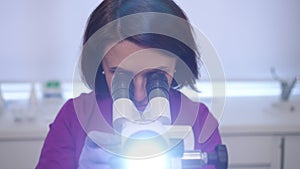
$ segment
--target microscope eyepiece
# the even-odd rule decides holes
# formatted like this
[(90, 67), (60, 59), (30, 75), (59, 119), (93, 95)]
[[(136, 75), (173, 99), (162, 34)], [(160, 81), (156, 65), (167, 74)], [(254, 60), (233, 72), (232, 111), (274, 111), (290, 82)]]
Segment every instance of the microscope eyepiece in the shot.
[[(158, 72), (152, 72), (147, 75), (147, 80), (146, 89), (149, 100), (155, 97), (163, 97), (167, 99), (169, 99), (169, 88), (168, 81), (164, 73), (162, 72), (156, 71)], [(131, 74), (127, 73), (116, 73), (112, 81), (112, 97), (114, 101), (120, 98), (127, 98), (131, 99), (134, 91), (132, 88), (134, 88), (133, 84), (132, 83), (133, 76)]]
[(155, 97), (163, 97), (167, 99), (169, 99), (169, 87), (167, 78), (163, 72), (159, 72), (159, 71), (157, 72), (149, 73), (148, 77), (147, 78), (147, 82), (146, 87), (147, 93), (149, 100), (150, 100)]
[(112, 81), (112, 95), (113, 101), (114, 101), (120, 98), (130, 98), (130, 92), (131, 92), (130, 88), (132, 80), (132, 75), (128, 73), (116, 73)]

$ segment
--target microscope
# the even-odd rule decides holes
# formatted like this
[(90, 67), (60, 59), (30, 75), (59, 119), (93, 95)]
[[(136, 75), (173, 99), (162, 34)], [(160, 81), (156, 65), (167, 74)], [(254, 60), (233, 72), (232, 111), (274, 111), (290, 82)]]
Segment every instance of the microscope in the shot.
[(214, 165), (216, 169), (227, 169), (228, 165), (228, 157), (227, 150), (225, 145), (217, 145), (214, 152), (203, 152), (200, 150), (194, 150), (194, 137), (192, 127), (185, 125), (172, 125), (169, 101), (169, 87), (167, 79), (164, 73), (158, 70), (147, 74), (147, 81), (146, 86), (147, 96), (149, 100), (147, 105), (143, 112), (139, 112), (132, 101), (132, 88), (134, 87), (132, 83), (133, 75), (126, 73), (116, 73), (112, 81), (113, 115), (113, 127), (120, 137), (121, 140), (118, 152), (119, 155), (110, 161), (110, 165), (112, 169), (135, 169), (139, 168), (148, 169), (200, 169), (207, 165)]

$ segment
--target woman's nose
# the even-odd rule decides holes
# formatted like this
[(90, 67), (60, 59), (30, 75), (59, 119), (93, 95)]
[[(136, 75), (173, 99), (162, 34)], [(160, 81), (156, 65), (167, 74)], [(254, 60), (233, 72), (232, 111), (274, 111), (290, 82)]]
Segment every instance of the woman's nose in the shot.
[(134, 91), (134, 100), (138, 102), (143, 101), (147, 96), (146, 87), (147, 79), (144, 77), (140, 75), (136, 75), (133, 79)]

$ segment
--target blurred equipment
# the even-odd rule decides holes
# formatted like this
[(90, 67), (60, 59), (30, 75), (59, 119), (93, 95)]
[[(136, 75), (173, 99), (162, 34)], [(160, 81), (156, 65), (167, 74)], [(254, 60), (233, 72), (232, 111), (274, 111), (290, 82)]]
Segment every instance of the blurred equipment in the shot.
[(281, 101), (288, 101), (292, 91), (294, 87), (298, 80), (299, 82), (300, 78), (300, 75), (294, 77), (291, 81), (285, 80), (279, 77), (276, 72), (275, 68), (272, 67), (271, 70), (272, 75), (274, 80), (276, 80), (280, 82), (281, 86), (281, 93), (280, 97)]
[[(39, 109), (39, 110), (41, 113), (41, 115), (46, 122), (52, 122), (60, 108), (64, 102), (63, 96), (62, 93), (61, 82), (57, 80), (51, 80), (44, 83), (43, 82), (42, 91), (42, 96), (41, 103)], [(33, 96), (32, 102), (36, 102), (33, 100), (35, 100)]]

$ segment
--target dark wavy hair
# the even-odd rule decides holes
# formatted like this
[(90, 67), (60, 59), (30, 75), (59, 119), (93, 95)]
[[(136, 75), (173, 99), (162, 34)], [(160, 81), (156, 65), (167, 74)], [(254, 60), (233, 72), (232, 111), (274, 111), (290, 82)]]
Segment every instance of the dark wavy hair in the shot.
[[(139, 46), (147, 48), (156, 48), (168, 51), (178, 56), (190, 70), (192, 73), (191, 77), (185, 75), (185, 72), (180, 64), (176, 64), (176, 71), (171, 86), (173, 88), (180, 88), (185, 85), (187, 85), (195, 89), (195, 81), (198, 77), (198, 70), (197, 57), (199, 54), (197, 50), (195, 41), (192, 33), (192, 29), (185, 14), (176, 3), (171, 0), (103, 0), (103, 2), (93, 11), (88, 20), (86, 29), (84, 34), (83, 47), (95, 33), (109, 23), (127, 15), (149, 12), (153, 12), (173, 15), (186, 21), (188, 29), (183, 32), (185, 39), (189, 39), (189, 46), (179, 40), (172, 37), (160, 34), (150, 33), (144, 33), (128, 37), (125, 39)], [(82, 54), (80, 63), (82, 76), (83, 80), (89, 88), (96, 91), (97, 95), (105, 96), (110, 95), (105, 77), (102, 73), (103, 70), (101, 62), (102, 58), (91, 56), (86, 54)], [(152, 26), (153, 27), (157, 18), (152, 18), (147, 20), (143, 21), (143, 28), (148, 29)], [(122, 35), (120, 28), (114, 30), (117, 35)], [(165, 29), (180, 29), (180, 27), (174, 27), (174, 24)], [(104, 47), (109, 44), (104, 41), (99, 43)], [(96, 69), (92, 68), (96, 66)]]

